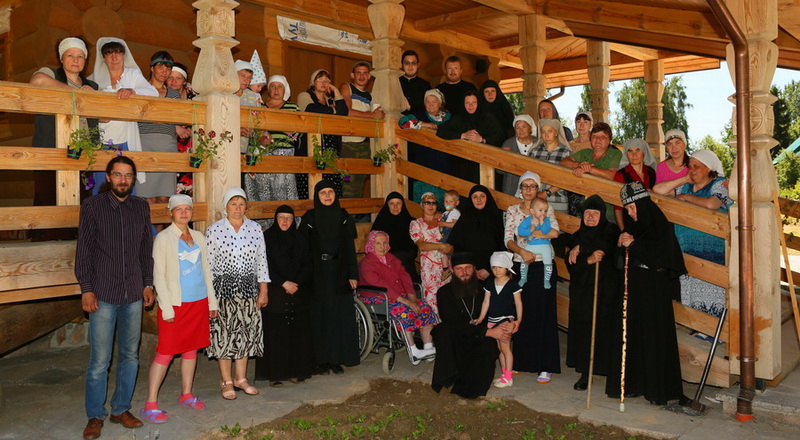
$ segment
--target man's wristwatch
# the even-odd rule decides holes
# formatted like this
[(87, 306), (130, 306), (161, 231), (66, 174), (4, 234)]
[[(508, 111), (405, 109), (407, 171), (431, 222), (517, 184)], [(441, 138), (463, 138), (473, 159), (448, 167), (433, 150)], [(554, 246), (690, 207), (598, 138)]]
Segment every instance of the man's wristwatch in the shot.
[(155, 289), (153, 285), (146, 285), (145, 288), (149, 288), (154, 291), (155, 291)]

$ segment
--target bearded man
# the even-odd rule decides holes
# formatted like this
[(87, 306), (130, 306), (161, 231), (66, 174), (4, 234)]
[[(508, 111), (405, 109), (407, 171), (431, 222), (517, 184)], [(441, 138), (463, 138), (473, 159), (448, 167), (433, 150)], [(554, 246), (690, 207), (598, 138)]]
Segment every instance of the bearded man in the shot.
[(437, 298), (441, 323), (434, 327), (432, 334), (437, 351), (431, 387), (438, 393), (443, 388), (451, 388), (451, 392), (465, 398), (477, 398), (486, 394), (494, 378), (496, 361), (499, 353), (497, 341), (510, 341), (512, 328), (508, 322), (487, 330), (485, 323), (481, 325), (471, 324), (479, 317), (483, 300), (483, 283), (477, 279), (472, 255), (467, 252), (455, 253), (452, 258), (453, 276), (451, 282), (441, 287), (437, 294)]

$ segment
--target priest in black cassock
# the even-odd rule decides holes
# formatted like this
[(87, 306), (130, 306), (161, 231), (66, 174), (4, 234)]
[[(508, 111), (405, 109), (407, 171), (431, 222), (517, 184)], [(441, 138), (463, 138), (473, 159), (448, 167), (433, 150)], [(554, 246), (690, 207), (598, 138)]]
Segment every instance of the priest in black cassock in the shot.
[(437, 351), (431, 386), (434, 391), (440, 392), (442, 388), (451, 388), (451, 392), (465, 398), (476, 398), (485, 395), (491, 385), (499, 352), (497, 345), (498, 340), (508, 341), (511, 337), (511, 325), (507, 322), (488, 330), (485, 324), (475, 325), (470, 323), (479, 317), (483, 298), (483, 283), (476, 278), (472, 254), (465, 252), (454, 254), (452, 259), (453, 275), (451, 282), (439, 289), (437, 296), (441, 323), (434, 327), (432, 334)]

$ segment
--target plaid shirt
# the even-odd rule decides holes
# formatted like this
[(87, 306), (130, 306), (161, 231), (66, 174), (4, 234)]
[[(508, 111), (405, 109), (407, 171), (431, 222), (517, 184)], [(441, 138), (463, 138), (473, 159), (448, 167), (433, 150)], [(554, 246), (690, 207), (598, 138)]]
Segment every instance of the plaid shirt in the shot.
[[(561, 160), (572, 155), (572, 151), (567, 147), (560, 145), (552, 151), (548, 151), (545, 145), (542, 143), (530, 150), (529, 157), (558, 165)], [(568, 208), (568, 200), (567, 191), (562, 189), (550, 195), (547, 199), (553, 209), (557, 211), (566, 212)], [(542, 191), (546, 190), (551, 186), (543, 183)]]

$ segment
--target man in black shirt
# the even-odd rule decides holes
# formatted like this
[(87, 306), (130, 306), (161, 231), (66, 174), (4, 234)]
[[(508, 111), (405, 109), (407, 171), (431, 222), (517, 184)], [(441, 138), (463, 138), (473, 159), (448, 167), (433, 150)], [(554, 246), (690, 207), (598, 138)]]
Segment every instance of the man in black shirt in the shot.
[(431, 89), (430, 83), (417, 75), (419, 67), (419, 55), (413, 50), (406, 50), (402, 56), (402, 69), (404, 73), (399, 78), (404, 95), (409, 104), (410, 108), (406, 110), (406, 114), (415, 114), (420, 111), (424, 110), (424, 95), (427, 90)]
[(445, 73), (447, 78), (446, 82), (439, 84), (436, 88), (440, 90), (445, 96), (445, 108), (450, 112), (453, 117), (463, 112), (464, 108), (464, 96), (467, 91), (472, 90), (478, 90), (473, 83), (462, 80), (462, 66), (460, 58), (456, 56), (449, 56), (445, 62)]

